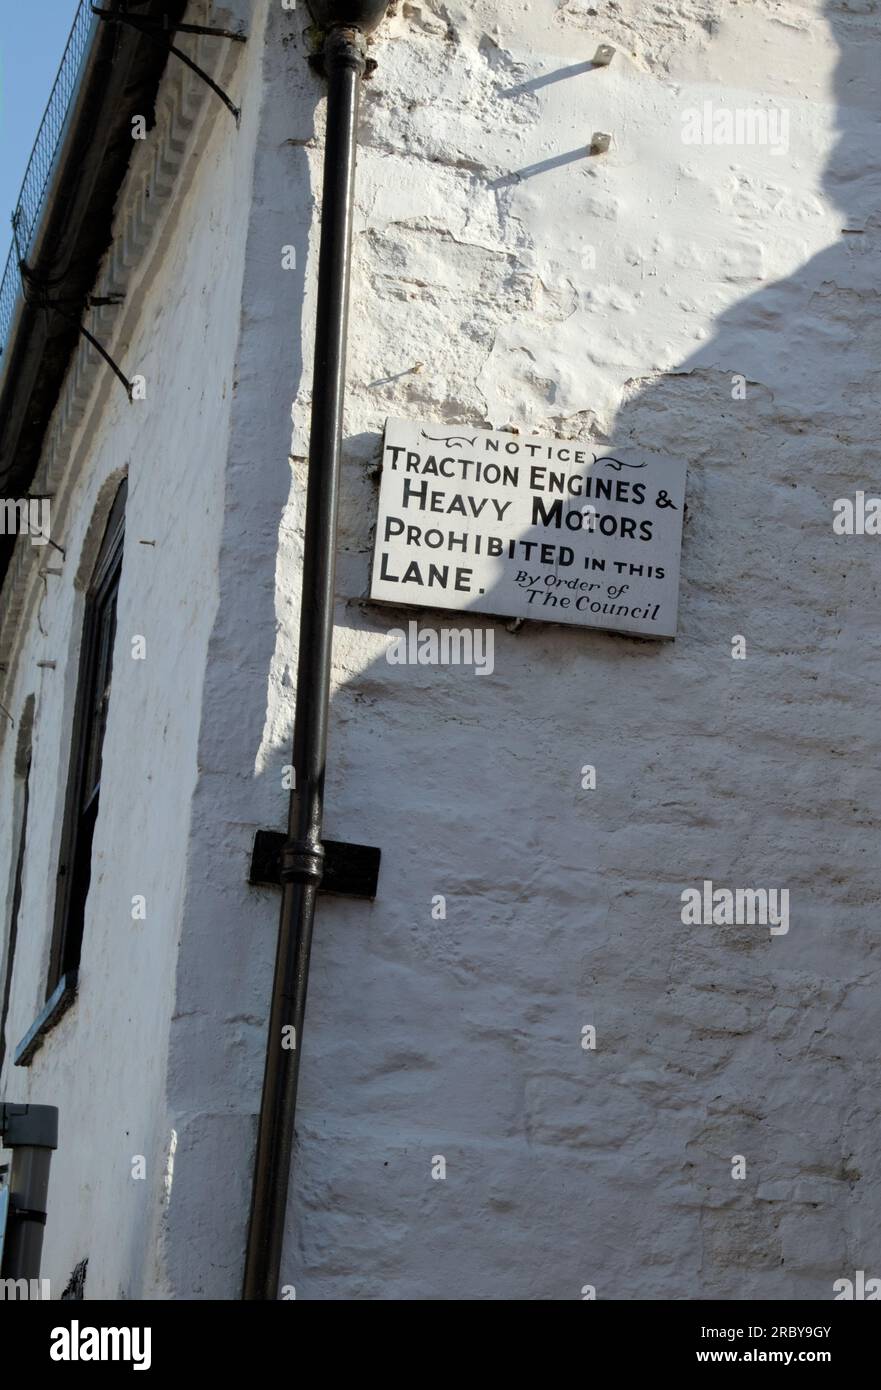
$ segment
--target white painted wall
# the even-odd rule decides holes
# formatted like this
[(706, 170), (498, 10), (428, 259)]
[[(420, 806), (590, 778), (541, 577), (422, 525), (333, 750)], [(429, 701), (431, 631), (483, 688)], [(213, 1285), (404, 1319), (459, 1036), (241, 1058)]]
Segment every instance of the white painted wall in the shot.
[[(878, 564), (872, 538), (832, 535), (832, 502), (877, 480), (878, 245), (877, 4), (688, 0), (680, 4), (428, 3), (401, 6), (378, 37), (363, 108), (326, 833), (383, 848), (376, 904), (322, 900), (316, 931), (284, 1279), (304, 1298), (578, 1299), (587, 1284), (602, 1298), (831, 1298), (833, 1279), (878, 1268), (878, 1070), (869, 1012), (877, 973), (875, 864), (879, 798), (873, 766)], [(298, 34), (304, 15), (255, 2), (239, 80), (247, 114), (239, 136), (215, 123), (144, 303), (136, 354), (162, 374), (162, 408), (139, 419), (108, 398), (76, 511), (75, 556), (100, 482), (126, 459), (134, 479), (129, 534), (156, 538), (156, 550), (128, 545), (122, 607), (129, 628), (155, 633), (156, 662), (120, 664), (105, 758), (116, 780), (98, 826), (106, 871), (90, 904), (82, 997), (23, 1077), (34, 1100), (60, 1099), (65, 1138), (53, 1174), (46, 1270), (57, 1280), (87, 1253), (91, 1296), (238, 1296), (278, 897), (245, 884), (254, 828), (284, 823), (298, 604), (323, 104)], [(386, 414), (635, 444), (685, 456), (690, 466), (678, 639), (667, 645), (539, 624), (495, 629), (495, 674), (388, 665), (386, 632), (414, 615), (367, 602), (380, 433)], [(68, 564), (14, 677), (17, 709), (32, 688), (35, 654), (59, 642), (59, 670), (40, 676), (33, 818), (54, 826), (72, 675), (61, 670), (77, 619)], [(722, 886), (789, 888), (791, 931), (773, 939), (759, 927), (683, 927), (680, 892), (707, 878)], [(788, 150), (683, 145), (682, 111), (705, 102), (788, 110)], [(55, 839), (27, 871), (29, 941), (15, 985), (18, 1033), (27, 1028), (43, 975)], [(139, 890), (158, 906), (145, 925), (128, 924), (127, 901)], [(583, 70), (601, 41), (619, 49), (609, 69)], [(130, 1153), (150, 1154), (150, 1182), (130, 1182)], [(281, 245), (295, 244), (303, 275), (280, 270)], [(596, 130), (613, 135), (607, 156), (583, 156)], [(288, 468), (287, 402), (294, 401), (293, 476)], [(581, 791), (585, 763), (597, 766), (597, 790)], [(733, 635), (746, 636), (747, 660), (731, 660)], [(597, 1027), (596, 1051), (581, 1049), (583, 1025)], [(431, 1180), (432, 1156), (446, 1157), (446, 1181)], [(447, 896), (447, 920), (432, 920), (435, 894)], [(746, 1157), (746, 1180), (731, 1180), (734, 1154)], [(177, 1141), (170, 1184), (164, 1169), (172, 1129)]]
[[(17, 717), (29, 692), (36, 695), (28, 841), (8, 1032), (12, 1052), (44, 1003), (84, 597), (115, 486), (127, 471), (129, 486), (117, 637), (78, 997), (26, 1069), (6, 1061), (0, 1086), (4, 1098), (59, 1106), (61, 1143), (53, 1161), (42, 1272), (58, 1298), (76, 1264), (88, 1256), (87, 1297), (136, 1297), (153, 1286), (172, 1130), (164, 1099), (165, 1066), (184, 898), (186, 844), (194, 786), (207, 644), (218, 602), (216, 558), (221, 528), (251, 172), (259, 105), (259, 85), (236, 137), (233, 119), (196, 99), (175, 193), (126, 283), (126, 314), (113, 345), (119, 363), (146, 380), (146, 400), (131, 402), (106, 368), (99, 373), (81, 424), (69, 437), (69, 464), (52, 511), (52, 537), (66, 553), (38, 549), (39, 564), (60, 566), (62, 574), (34, 581), (38, 596), (2, 701)], [(116, 237), (145, 235), (131, 216), (140, 181), (147, 171), (155, 199), (162, 198), (155, 156), (166, 133), (161, 118), (151, 145), (137, 151), (116, 215)], [(7, 816), (16, 737), (7, 727), (0, 774)], [(132, 921), (133, 894), (146, 896), (147, 920)], [(4, 818), (3, 871), (16, 850)], [(131, 659), (133, 636), (146, 638), (146, 660)], [(136, 1154), (146, 1158), (146, 1179), (131, 1178)], [(175, 106), (176, 130), (190, 107), (183, 97)], [(252, 60), (259, 65), (259, 24)]]

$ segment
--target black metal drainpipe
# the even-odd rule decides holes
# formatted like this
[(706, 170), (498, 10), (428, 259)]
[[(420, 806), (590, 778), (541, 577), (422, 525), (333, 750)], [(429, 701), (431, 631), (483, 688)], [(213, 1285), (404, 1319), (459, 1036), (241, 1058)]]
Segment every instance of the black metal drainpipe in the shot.
[(334, 587), (358, 110), (361, 80), (365, 69), (366, 35), (380, 23), (386, 11), (386, 0), (310, 0), (310, 11), (324, 34), (323, 65), (328, 87), (315, 350), (293, 752), (295, 786), (289, 804), (288, 837), (282, 855), (282, 899), (263, 1082), (243, 1290), (244, 1300), (277, 1300), (294, 1129), (298, 1077), (315, 905), (323, 873), (322, 821), (333, 628)]

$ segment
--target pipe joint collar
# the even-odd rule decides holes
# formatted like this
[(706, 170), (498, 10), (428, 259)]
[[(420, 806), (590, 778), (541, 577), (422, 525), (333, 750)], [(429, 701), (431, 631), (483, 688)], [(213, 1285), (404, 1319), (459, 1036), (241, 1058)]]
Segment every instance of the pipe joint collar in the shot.
[(323, 845), (316, 841), (289, 841), (284, 845), (281, 854), (280, 878), (282, 882), (313, 883), (317, 885), (321, 883), (324, 872), (325, 853)]
[(359, 29), (354, 27), (337, 26), (330, 29), (325, 35), (322, 53), (322, 63), (325, 73), (342, 68), (350, 68), (363, 75), (367, 65), (367, 42), (365, 34)]

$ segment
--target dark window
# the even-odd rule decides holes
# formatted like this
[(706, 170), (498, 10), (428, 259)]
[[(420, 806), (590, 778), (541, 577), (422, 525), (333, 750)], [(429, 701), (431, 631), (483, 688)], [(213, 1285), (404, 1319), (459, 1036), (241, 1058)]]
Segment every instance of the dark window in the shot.
[(110, 695), (114, 641), (116, 633), (116, 604), (122, 564), (126, 483), (122, 484), (114, 502), (86, 599), (82, 645), (71, 748), (71, 757), (56, 898), (56, 914), (47, 991), (48, 999), (63, 978), (77, 971), (80, 959), (86, 903), (91, 878), (93, 837), (98, 811), (101, 781), (102, 749)]
[(35, 702), (32, 694), (27, 698), (20, 723), (15, 763), (15, 789), (13, 811), (14, 836), (17, 834), (17, 846), (13, 874), (10, 912), (6, 951), (2, 974), (3, 981), (0, 1011), (0, 1073), (2, 1069), (7, 1047), (6, 1032), (16, 948), (22, 889), (24, 861), (26, 848), (32, 753), (32, 730)]

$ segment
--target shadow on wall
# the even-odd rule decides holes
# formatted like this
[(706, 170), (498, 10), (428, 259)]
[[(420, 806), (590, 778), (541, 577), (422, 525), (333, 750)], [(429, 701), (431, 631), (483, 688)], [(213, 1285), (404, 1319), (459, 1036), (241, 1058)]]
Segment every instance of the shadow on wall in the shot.
[[(875, 627), (877, 577), (855, 542), (844, 551), (831, 529), (833, 501), (876, 477), (881, 320), (877, 308), (881, 144), (863, 139), (880, 54), (875, 4), (830, 3), (825, 11), (840, 51), (835, 75), (839, 136), (822, 185), (841, 214), (842, 238), (789, 276), (731, 306), (701, 349), (622, 405), (609, 439), (688, 458), (690, 514), (684, 537), (679, 639), (674, 645), (533, 624), (514, 636), (498, 625), (495, 675), (464, 687), (425, 668), (377, 662), (345, 683), (335, 696), (329, 754), (327, 836), (379, 843), (385, 856), (376, 906), (319, 908), (298, 1123), (300, 1131), (287, 1277), (320, 1298), (346, 1286), (352, 1270), (386, 1269), (370, 1296), (394, 1297), (398, 1277), (413, 1297), (568, 1297), (581, 1265), (566, 1270), (560, 1237), (586, 1248), (602, 1296), (831, 1297), (831, 1281), (861, 1256), (860, 1199), (878, 1165), (873, 1136), (878, 1113), (846, 1104), (852, 1060), (862, 1046), (852, 1004), (871, 942), (878, 790), (861, 777), (881, 669)], [(792, 936), (773, 941), (754, 930), (683, 929), (679, 890), (706, 877), (727, 884), (791, 885), (798, 916)], [(427, 1155), (451, 1147), (465, 1176), (443, 1220), (432, 1220), (433, 1185), (413, 1175), (412, 1136)], [(584, 1085), (583, 1055), (572, 1040), (595, 1011), (614, 1057)], [(365, 608), (365, 630), (404, 626), (415, 610)], [(597, 763), (601, 793), (593, 803), (573, 791), (582, 760)], [(462, 614), (422, 612), (420, 626), (462, 626)], [(730, 1182), (730, 1155), (748, 1152), (748, 1181)], [(779, 1199), (757, 1200), (757, 1173), (778, 1182)], [(433, 894), (448, 894), (448, 919), (431, 920)], [(818, 1190), (810, 1211), (793, 1195), (802, 1180)], [(731, 662), (733, 635), (746, 636), (748, 661)], [(798, 1084), (778, 1083), (781, 1066)]]

